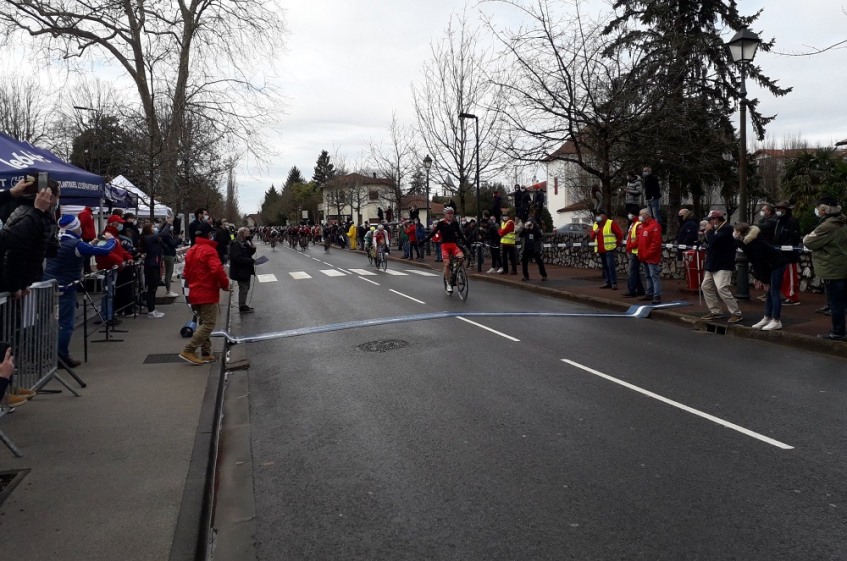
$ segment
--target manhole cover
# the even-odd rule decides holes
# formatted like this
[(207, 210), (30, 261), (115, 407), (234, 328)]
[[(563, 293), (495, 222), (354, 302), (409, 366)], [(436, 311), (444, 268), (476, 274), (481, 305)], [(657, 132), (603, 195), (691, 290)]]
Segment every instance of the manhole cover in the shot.
[(25, 476), (30, 472), (29, 468), (20, 470), (0, 471), (0, 505), (4, 502)]
[(380, 341), (375, 341), (363, 344), (358, 346), (357, 349), (367, 352), (384, 352), (395, 349), (407, 347), (409, 342), (401, 340), (382, 340)]

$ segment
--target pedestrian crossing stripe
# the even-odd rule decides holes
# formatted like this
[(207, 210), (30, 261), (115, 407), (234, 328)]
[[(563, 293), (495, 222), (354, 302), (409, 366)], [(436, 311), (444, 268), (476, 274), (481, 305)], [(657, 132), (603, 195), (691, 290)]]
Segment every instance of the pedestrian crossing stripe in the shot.
[(276, 276), (273, 274), (260, 274), (262, 275), (257, 275), (256, 278), (260, 283), (271, 282), (276, 282), (277, 280)]
[(289, 273), (292, 278), (297, 279), (308, 279), (312, 278), (310, 275), (305, 272), (301, 271), (294, 271), (296, 272), (291, 272)]
[(439, 276), (438, 274), (419, 270), (405, 270), (407, 271), (421, 276), (425, 276), (432, 277)]
[(376, 276), (376, 273), (374, 272), (363, 269), (350, 269), (350, 271), (359, 275), (364, 276)]
[(399, 276), (408, 276), (408, 273), (398, 271), (389, 269), (390, 270), (385, 270), (384, 272), (390, 275)]
[(346, 274), (342, 272), (335, 269), (329, 269), (327, 270), (321, 270), (320, 272), (330, 277), (346, 276), (344, 275)]

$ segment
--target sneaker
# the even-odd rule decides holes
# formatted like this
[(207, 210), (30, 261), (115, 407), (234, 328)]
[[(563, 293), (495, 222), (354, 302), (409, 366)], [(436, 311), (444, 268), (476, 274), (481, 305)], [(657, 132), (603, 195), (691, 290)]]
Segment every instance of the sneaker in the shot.
[(448, 293), (452, 293), (453, 291), (453, 286), (449, 285), (447, 287), (447, 291)]
[(28, 398), (21, 396), (11, 395), (11, 394), (7, 396), (8, 402), (9, 407), (16, 407), (26, 403), (28, 400)]
[(528, 281), (531, 279), (528, 277), (524, 277), (520, 280), (524, 281)]
[(620, 295), (625, 298), (629, 298), (636, 297), (636, 293), (628, 291), (627, 291)]
[(548, 279), (548, 277), (544, 276), (541, 279), (541, 281), (547, 281)]
[(35, 391), (23, 388), (17, 388), (12, 391), (10, 395), (14, 395), (16, 396), (23, 397), (28, 400), (32, 398), (36, 395)]
[(108, 326), (113, 327), (120, 325), (122, 321), (116, 318), (112, 318), (106, 322)]
[(779, 320), (774, 319), (766, 325), (767, 326), (762, 327), (762, 331), (780, 330), (783, 327), (781, 321)]
[(773, 321), (768, 317), (764, 317), (764, 318), (752, 326), (753, 329), (759, 329), (763, 328), (767, 325)]
[(492, 267), (493, 268), (490, 268), (487, 272), (487, 274), (491, 274), (495, 272), (496, 270), (496, 269)]
[(74, 359), (72, 356), (68, 355), (63, 357), (61, 356), (59, 357), (68, 367), (73, 368), (79, 367), (82, 363), (79, 361)]
[(728, 317), (727, 323), (734, 324), (739, 323), (744, 320), (742, 315), (732, 315), (729, 319)]
[(638, 298), (639, 301), (652, 301), (654, 297), (653, 296), (652, 294), (645, 294)]
[(165, 313), (156, 311), (152, 311), (147, 314), (148, 319), (149, 318), (160, 318), (164, 317)]
[(817, 335), (817, 338), (822, 339), (842, 342), (847, 341), (847, 336), (839, 336), (835, 334), (831, 333), (821, 334)]
[(785, 306), (796, 306), (801, 304), (802, 303), (798, 300), (793, 300), (783, 299), (782, 301), (782, 305)]
[(178, 294), (172, 291), (168, 291), (165, 296), (173, 298), (178, 297)]
[(179, 357), (188, 362), (195, 365), (199, 365), (203, 364), (203, 361), (197, 357), (195, 353), (185, 352), (187, 351), (183, 351), (179, 353)]
[(503, 274), (504, 270), (502, 267), (498, 269), (497, 269), (496, 273), (499, 274)]
[(239, 312), (244, 313), (250, 313), (254, 312), (254, 308), (249, 306), (240, 306), (239, 308)]
[(654, 305), (661, 304), (662, 302), (661, 298), (654, 298), (651, 303)]
[(599, 288), (602, 289), (608, 289), (612, 288), (613, 285), (607, 283), (605, 284), (600, 286)]
[(205, 354), (200, 357), (200, 360), (204, 363), (211, 363), (216, 362), (216, 358), (214, 354), (205, 355)]
[(828, 312), (830, 312), (830, 306), (828, 305), (826, 305), (814, 311), (817, 313), (820, 313), (825, 314)]
[(767, 294), (763, 294), (763, 295), (757, 297), (758, 300), (762, 301), (766, 301), (767, 299)]
[(611, 288), (613, 291), (617, 291), (618, 289), (617, 284), (613, 284), (612, 283)]
[(720, 319), (724, 318), (722, 313), (710, 313), (700, 317), (702, 318), (699, 319), (706, 320), (713, 320)]

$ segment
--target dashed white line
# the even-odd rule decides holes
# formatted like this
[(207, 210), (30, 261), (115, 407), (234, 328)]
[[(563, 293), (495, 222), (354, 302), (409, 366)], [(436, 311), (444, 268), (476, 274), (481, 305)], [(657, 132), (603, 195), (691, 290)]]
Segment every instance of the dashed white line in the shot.
[(421, 304), (425, 304), (426, 303), (422, 301), (402, 293), (393, 289), (388, 289), (392, 292)]
[(374, 272), (363, 269), (350, 269), (351, 272), (359, 275), (366, 276), (376, 276), (376, 273)]
[(308, 273), (301, 271), (297, 271), (293, 272), (289, 272), (290, 276), (295, 279), (308, 279), (312, 278)]
[(333, 267), (333, 265), (327, 262), (323, 261), (320, 261), (324, 264), (328, 266)]
[(460, 316), (456, 316), (458, 319), (466, 322), (476, 326), (493, 333), (505, 338), (515, 342), (519, 342), (520, 340), (516, 338), (493, 329)]
[(338, 270), (332, 269), (328, 269), (330, 270), (320, 270), (320, 272), (330, 277), (336, 277), (345, 276), (345, 273), (342, 272)]
[(339, 268), (339, 270), (343, 272), (343, 273), (350, 274), (351, 274), (350, 271), (348, 271), (344, 269)]
[(375, 285), (379, 286), (380, 284), (376, 282), (361, 276), (359, 276), (360, 279)]
[(418, 270), (406, 270), (407, 272), (415, 274), (422, 276), (434, 277), (435, 276), (441, 276), (441, 275), (434, 273)]
[(403, 272), (390, 269), (383, 271), (386, 273), (390, 275), (397, 276), (408, 276), (408, 274)]
[(741, 433), (782, 449), (789, 450), (793, 449), (793, 447), (735, 424), (669, 399), (634, 385), (610, 376), (590, 368), (567, 359), (562, 359), (562, 361), (575, 367), (603, 378), (675, 407)]

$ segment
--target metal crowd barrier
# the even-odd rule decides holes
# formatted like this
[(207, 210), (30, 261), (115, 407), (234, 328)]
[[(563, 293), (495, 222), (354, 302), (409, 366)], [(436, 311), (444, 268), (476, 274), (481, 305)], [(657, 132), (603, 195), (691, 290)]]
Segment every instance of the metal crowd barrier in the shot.
[[(15, 372), (13, 376), (12, 385), (36, 391), (40, 390), (54, 378), (76, 397), (80, 396), (67, 382), (58, 375), (59, 362), (58, 355), (58, 303), (59, 295), (58, 286), (55, 280), (33, 284), (28, 295), (19, 299), (12, 299), (8, 293), (0, 293), (0, 349), (11, 347), (15, 362)], [(20, 452), (8, 438), (0, 432), (0, 440), (18, 457), (22, 456)], [(4, 396), (3, 400), (0, 404), (0, 418), (9, 412), (8, 397)], [(72, 376), (77, 377), (69, 370)]]

